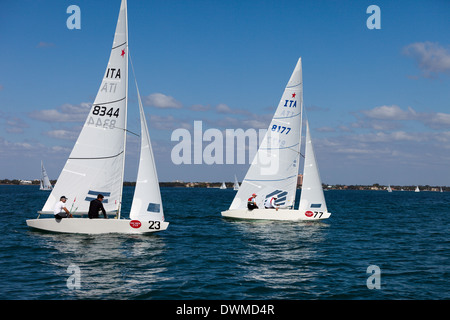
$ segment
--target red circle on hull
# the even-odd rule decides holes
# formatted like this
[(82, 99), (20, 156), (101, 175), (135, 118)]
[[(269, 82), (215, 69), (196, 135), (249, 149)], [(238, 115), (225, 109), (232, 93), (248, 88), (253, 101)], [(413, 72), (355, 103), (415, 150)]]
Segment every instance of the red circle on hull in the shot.
[(306, 211), (305, 214), (307, 217), (312, 217), (313, 216), (313, 212), (311, 211)]
[(130, 226), (133, 228), (140, 228), (141, 226), (141, 222), (137, 220), (134, 220), (130, 221)]

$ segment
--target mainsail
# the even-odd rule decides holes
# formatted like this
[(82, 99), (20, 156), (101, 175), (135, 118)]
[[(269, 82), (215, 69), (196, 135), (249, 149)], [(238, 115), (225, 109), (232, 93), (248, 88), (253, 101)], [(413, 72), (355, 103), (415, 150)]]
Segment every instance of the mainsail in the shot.
[(267, 132), (260, 145), (257, 153), (233, 201), (230, 206), (229, 210), (238, 209), (246, 209), (247, 199), (255, 192), (258, 196), (257, 201), (261, 205), (267, 197), (277, 196), (276, 204), (283, 207), (291, 207), (294, 205), (299, 165), (299, 160), (301, 141), (301, 132), (303, 97), (303, 88), (301, 59), (300, 57), (288, 82)]
[(110, 57), (103, 79), (86, 121), (71, 153), (61, 173), (53, 190), (42, 209), (43, 212), (53, 211), (55, 204), (63, 195), (69, 198), (68, 203), (79, 212), (87, 212), (91, 201), (100, 193), (104, 195), (103, 204), (107, 212), (120, 212), (120, 207), (122, 194), (127, 116), (128, 58), (128, 39), (126, 1), (122, 1)]

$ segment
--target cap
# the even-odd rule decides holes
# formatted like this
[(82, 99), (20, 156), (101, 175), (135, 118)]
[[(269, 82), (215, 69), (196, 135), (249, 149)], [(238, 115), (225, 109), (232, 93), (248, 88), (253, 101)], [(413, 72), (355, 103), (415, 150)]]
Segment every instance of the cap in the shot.
[(255, 193), (251, 195), (253, 196), (258, 196), (255, 194)]
[(61, 195), (60, 200), (66, 199), (67, 201), (68, 198), (64, 196), (62, 196)]

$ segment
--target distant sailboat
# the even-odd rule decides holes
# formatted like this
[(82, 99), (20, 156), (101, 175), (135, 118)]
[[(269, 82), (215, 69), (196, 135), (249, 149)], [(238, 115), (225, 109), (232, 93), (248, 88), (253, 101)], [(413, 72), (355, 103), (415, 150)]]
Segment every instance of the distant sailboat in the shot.
[(40, 190), (42, 190), (47, 191), (52, 190), (52, 186), (50, 182), (49, 178), (45, 169), (42, 160), (41, 162), (41, 173), (40, 186)]
[(233, 190), (238, 191), (239, 189), (239, 183), (235, 174), (235, 181), (233, 186)]
[[(112, 48), (104, 77), (94, 102), (76, 143), (54, 187), (37, 219), (27, 220), (27, 226), (37, 229), (56, 232), (93, 234), (108, 233), (146, 233), (166, 230), (169, 223), (165, 221), (157, 175), (146, 122), (136, 82), (141, 122), (141, 146), (138, 176), (130, 213), (130, 219), (121, 219), (121, 212), (125, 159), (128, 93), (128, 40), (127, 1), (122, 0)], [(73, 216), (87, 215), (90, 203), (99, 193), (104, 196), (103, 205), (108, 215), (113, 215), (115, 219), (66, 218), (58, 220), (54, 218), (40, 218), (41, 214), (53, 214), (54, 206), (64, 194), (72, 204), (70, 210)]]
[(392, 189), (390, 185), (388, 185), (387, 190), (388, 192), (392, 192)]
[(416, 186), (415, 191), (416, 192), (420, 192), (420, 190), (418, 186)]
[(227, 189), (225, 182), (223, 182), (221, 186), (220, 185), (219, 189)]
[[(276, 110), (267, 132), (260, 145), (256, 155), (237, 193), (228, 210), (221, 213), (223, 217), (245, 219), (284, 220), (296, 221), (301, 220), (316, 220), (329, 218), (331, 214), (327, 209), (319, 173), (312, 144), (308, 122), (306, 122), (306, 140), (303, 183), (300, 200), (299, 209), (295, 210), (294, 205), (297, 182), (301, 141), (303, 93), (301, 57), (297, 63)], [(254, 192), (257, 196), (258, 209), (247, 210), (247, 200)], [(280, 209), (264, 209), (265, 200), (276, 196), (275, 204)]]

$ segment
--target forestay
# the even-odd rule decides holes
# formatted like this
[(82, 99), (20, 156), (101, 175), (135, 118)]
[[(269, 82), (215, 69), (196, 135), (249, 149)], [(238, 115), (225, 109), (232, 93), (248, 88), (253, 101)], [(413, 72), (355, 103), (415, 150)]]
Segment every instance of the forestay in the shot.
[(108, 212), (116, 211), (120, 212), (120, 206), (122, 194), (125, 148), (125, 141), (127, 117), (126, 110), (127, 106), (128, 58), (126, 1), (122, 1), (113, 44), (108, 64), (102, 82), (83, 128), (53, 190), (42, 209), (43, 212), (51, 212), (62, 195), (69, 197), (68, 204), (72, 204), (73, 211), (82, 212), (88, 212), (89, 202), (100, 193), (104, 195), (103, 205)]
[(301, 132), (303, 96), (302, 69), (300, 57), (288, 82), (266, 134), (263, 139), (248, 171), (233, 201), (230, 206), (229, 210), (240, 209), (246, 208), (248, 198), (254, 193), (258, 194), (257, 202), (260, 207), (263, 207), (263, 203), (266, 198), (276, 195), (278, 197), (276, 204), (282, 207), (289, 207), (294, 206), (297, 181), (301, 140)]

